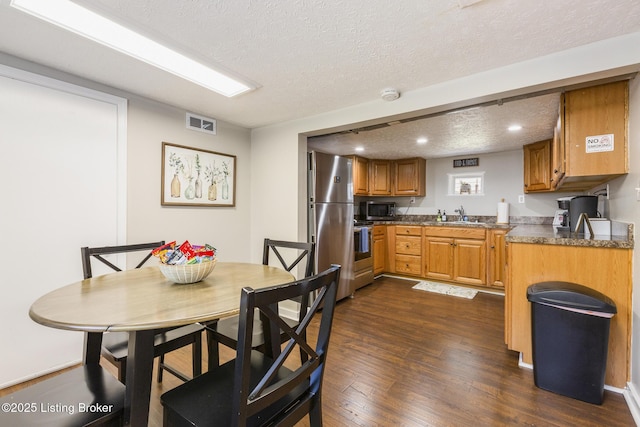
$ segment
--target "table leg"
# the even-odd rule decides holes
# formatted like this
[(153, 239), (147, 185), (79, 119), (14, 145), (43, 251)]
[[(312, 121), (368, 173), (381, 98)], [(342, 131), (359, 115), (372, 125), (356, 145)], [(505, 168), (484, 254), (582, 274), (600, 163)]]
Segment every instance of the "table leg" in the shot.
[(124, 425), (139, 427), (147, 427), (148, 422), (154, 353), (153, 345), (154, 341), (154, 330), (142, 330), (129, 332), (128, 352), (126, 374), (126, 389), (124, 415)]
[(99, 364), (101, 354), (102, 332), (86, 332), (84, 339), (84, 349), (83, 360), (84, 364)]

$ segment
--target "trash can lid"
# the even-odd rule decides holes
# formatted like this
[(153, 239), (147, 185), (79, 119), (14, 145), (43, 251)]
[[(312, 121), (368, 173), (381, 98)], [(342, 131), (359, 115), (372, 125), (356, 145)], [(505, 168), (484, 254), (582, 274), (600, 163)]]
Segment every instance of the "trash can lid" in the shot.
[(616, 305), (611, 299), (599, 292), (590, 288), (575, 283), (559, 281), (551, 281), (533, 284), (527, 288), (527, 299), (532, 302), (556, 306), (557, 307), (597, 313), (617, 314)]

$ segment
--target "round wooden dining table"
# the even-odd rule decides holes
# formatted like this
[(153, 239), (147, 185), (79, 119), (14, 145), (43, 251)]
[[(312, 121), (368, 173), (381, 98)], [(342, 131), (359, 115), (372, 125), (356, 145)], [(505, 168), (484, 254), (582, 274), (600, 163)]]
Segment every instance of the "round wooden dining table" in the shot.
[(165, 278), (158, 266), (116, 272), (83, 280), (55, 290), (41, 297), (32, 304), (29, 314), (34, 321), (43, 325), (60, 329), (86, 332), (84, 355), (84, 363), (99, 363), (102, 332), (125, 331), (130, 334), (126, 378), (126, 389), (124, 419), (126, 425), (147, 426), (153, 367), (153, 343), (156, 330), (219, 319), (239, 313), (240, 290), (245, 287), (256, 289), (287, 283), (295, 279), (292, 274), (280, 268), (247, 263), (219, 262), (209, 276), (201, 282), (190, 284), (176, 284)]

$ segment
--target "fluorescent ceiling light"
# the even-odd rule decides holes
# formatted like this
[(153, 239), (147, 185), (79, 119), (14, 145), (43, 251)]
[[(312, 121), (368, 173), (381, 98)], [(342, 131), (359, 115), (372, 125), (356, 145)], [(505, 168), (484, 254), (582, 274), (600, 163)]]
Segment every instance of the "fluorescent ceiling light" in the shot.
[(250, 85), (240, 82), (187, 57), (104, 17), (67, 0), (11, 0), (11, 6), (29, 14), (104, 45), (206, 88), (228, 97), (231, 97), (256, 88)]
[(508, 127), (508, 130), (512, 132), (518, 131), (522, 129), (522, 126), (520, 125), (515, 124)]
[(421, 137), (416, 140), (416, 142), (419, 144), (426, 144), (428, 141), (429, 140), (425, 137)]

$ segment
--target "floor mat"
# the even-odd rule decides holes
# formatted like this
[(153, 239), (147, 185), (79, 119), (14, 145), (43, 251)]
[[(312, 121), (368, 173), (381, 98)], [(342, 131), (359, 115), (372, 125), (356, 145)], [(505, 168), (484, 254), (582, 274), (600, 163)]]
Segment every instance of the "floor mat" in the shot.
[(415, 289), (463, 298), (472, 299), (475, 297), (478, 291), (468, 288), (451, 285), (442, 283), (427, 281), (422, 281), (412, 287)]

